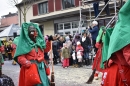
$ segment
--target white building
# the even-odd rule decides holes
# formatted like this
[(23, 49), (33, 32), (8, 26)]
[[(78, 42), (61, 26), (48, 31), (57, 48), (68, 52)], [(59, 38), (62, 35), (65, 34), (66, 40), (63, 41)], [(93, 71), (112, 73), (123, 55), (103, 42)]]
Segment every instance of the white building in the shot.
[[(31, 5), (31, 6), (28, 10), (26, 16), (26, 20), (27, 22), (31, 22), (38, 23), (44, 35), (53, 35), (57, 33), (62, 34), (68, 33), (73, 34), (78, 30), (79, 23), (80, 19), (80, 15), (79, 10), (80, 10), (79, 3), (80, 0), (38, 0), (31, 4), (29, 2), (28, 6)], [(94, 14), (93, 5), (91, 4), (88, 4), (82, 7), (82, 12), (81, 10), (83, 16), (82, 17), (83, 21), (82, 28), (79, 29), (79, 31), (83, 31), (81, 30), (86, 29), (86, 26), (88, 26), (91, 19), (90, 20), (90, 13), (89, 8), (92, 8), (91, 9), (91, 13), (92, 17), (91, 18), (94, 19)], [(114, 4), (111, 4), (115, 2), (109, 2), (110, 6), (109, 5), (110, 9), (111, 15), (109, 16), (104, 15), (107, 14), (104, 12), (102, 13), (99, 19), (99, 25), (106, 25), (111, 18), (112, 18), (114, 11)], [(19, 24), (20, 24), (24, 22), (22, 13), (19, 9)], [(21, 3), (16, 6), (19, 7), (23, 10), (24, 5), (22, 1)], [(104, 4), (103, 0), (102, 2), (101, 0), (99, 10), (101, 10), (103, 8)], [(88, 5), (90, 5), (90, 7), (89, 7)]]

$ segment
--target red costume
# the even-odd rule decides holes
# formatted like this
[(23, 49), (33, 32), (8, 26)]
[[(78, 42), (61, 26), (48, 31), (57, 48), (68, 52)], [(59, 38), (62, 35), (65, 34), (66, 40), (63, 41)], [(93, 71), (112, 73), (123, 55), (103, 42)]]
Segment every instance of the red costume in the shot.
[(44, 49), (44, 53), (48, 53), (51, 49), (51, 41), (48, 41), (47, 39), (46, 44), (46, 48)]
[(102, 55), (102, 45), (97, 42), (95, 46), (97, 46), (95, 47), (99, 49), (98, 50), (96, 54), (96, 58), (95, 56), (92, 68), (94, 70), (95, 68), (97, 72), (98, 71), (102, 72), (104, 70), (100, 68), (100, 66)]
[(113, 54), (110, 59), (108, 63), (108, 67), (104, 70), (103, 77), (101, 78), (103, 78), (102, 82), (102, 86), (130, 86), (130, 76), (129, 78), (130, 74), (130, 44), (128, 45), (122, 49)]
[(23, 66), (25, 67), (22, 67), (21, 72), (20, 70), (19, 82), (19, 86), (26, 86), (26, 83), (22, 83), (25, 82), (25, 74), (24, 73), (26, 72), (24, 72), (26, 68), (30, 66), (32, 64), (26, 64), (27, 61), (34, 60), (38, 59), (40, 57), (44, 57), (43, 53), (44, 52), (40, 50), (42, 49), (38, 48), (38, 53), (34, 50), (36, 49), (32, 49), (28, 54), (22, 55), (18, 57), (18, 63), (19, 63)]

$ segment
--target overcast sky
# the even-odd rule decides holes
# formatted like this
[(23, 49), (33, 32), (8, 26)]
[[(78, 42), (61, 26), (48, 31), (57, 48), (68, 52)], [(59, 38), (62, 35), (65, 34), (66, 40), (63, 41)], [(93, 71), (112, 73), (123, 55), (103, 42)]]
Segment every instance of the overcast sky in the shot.
[[(9, 12), (13, 13), (17, 12), (17, 8), (15, 6), (14, 8), (12, 3), (12, 6), (10, 1), (12, 0), (0, 0), (0, 17), (9, 13)], [(18, 0), (20, 1), (22, 0)]]

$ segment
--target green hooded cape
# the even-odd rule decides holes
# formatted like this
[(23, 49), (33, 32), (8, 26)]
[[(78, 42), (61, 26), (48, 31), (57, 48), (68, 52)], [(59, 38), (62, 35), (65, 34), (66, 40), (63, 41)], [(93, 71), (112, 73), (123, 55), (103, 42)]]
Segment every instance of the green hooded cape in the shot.
[(113, 53), (121, 49), (130, 43), (130, 0), (127, 0), (127, 1), (120, 10), (119, 13), (119, 17), (117, 22), (111, 35), (109, 45), (108, 51), (107, 60), (110, 58)]
[[(97, 37), (96, 40), (96, 42), (99, 42), (103, 31), (105, 27), (103, 26), (101, 26)], [(102, 40), (103, 42), (104, 40), (104, 35), (103, 33)]]
[(0, 46), (2, 46), (1, 39), (0, 41)]
[[(37, 24), (31, 23), (23, 23), (22, 26), (20, 35), (19, 40), (17, 44), (16, 53), (15, 51), (14, 60), (18, 61), (17, 60), (17, 57), (21, 55), (29, 53), (33, 48), (39, 47), (41, 50), (45, 48), (46, 44), (45, 46), (45, 40), (44, 42), (43, 36)], [(36, 29), (38, 33), (38, 36), (36, 38), (36, 43), (35, 43), (29, 38), (28, 34), (28, 30), (29, 26), (34, 26)]]
[(17, 45), (19, 40), (19, 36), (18, 37), (14, 37), (16, 38), (13, 40), (13, 43)]
[(107, 61), (107, 57), (106, 59), (108, 52), (109, 44), (111, 33), (112, 35), (113, 28), (108, 28), (106, 31), (104, 38), (102, 52), (102, 58), (100, 66), (102, 68), (104, 68), (104, 66), (103, 62)]

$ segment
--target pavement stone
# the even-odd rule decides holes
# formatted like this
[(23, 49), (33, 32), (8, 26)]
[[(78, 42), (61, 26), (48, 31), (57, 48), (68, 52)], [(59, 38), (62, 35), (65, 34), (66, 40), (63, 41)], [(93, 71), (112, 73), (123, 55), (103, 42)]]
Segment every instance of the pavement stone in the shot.
[[(85, 84), (85, 83), (88, 79), (92, 72), (91, 67), (92, 66), (85, 66), (81, 68), (74, 68), (71, 66), (67, 68), (64, 68), (60, 65), (62, 64), (57, 64), (59, 65), (55, 65), (54, 68), (55, 82), (55, 86), (100, 86), (101, 78), (101, 72), (99, 75), (99, 80), (94, 80), (92, 84)], [(12, 78), (15, 84), (15, 86), (19, 86), (18, 85), (19, 74), (20, 68), (18, 64), (16, 65), (12, 65), (12, 61), (5, 61), (4, 65), (3, 66), (2, 72), (8, 76)], [(50, 67), (51, 69), (51, 66)], [(50, 79), (50, 76), (49, 77)]]

